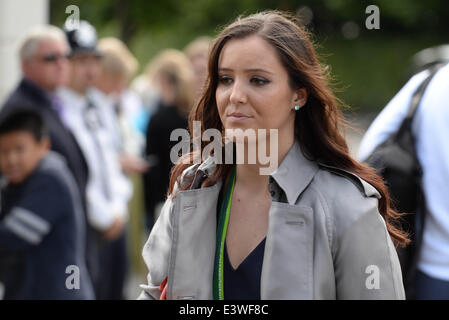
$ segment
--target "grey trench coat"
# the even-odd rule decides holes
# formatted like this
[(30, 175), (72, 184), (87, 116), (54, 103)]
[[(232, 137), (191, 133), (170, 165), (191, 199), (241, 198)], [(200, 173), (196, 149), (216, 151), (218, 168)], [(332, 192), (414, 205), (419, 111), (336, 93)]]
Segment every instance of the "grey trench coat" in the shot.
[[(378, 210), (379, 192), (372, 186), (354, 174), (308, 160), (302, 153), (298, 142), (295, 142), (278, 168), (269, 178), (269, 186), (272, 197), (261, 278), (261, 299), (405, 299), (399, 260), (383, 219)], [(193, 165), (184, 171), (183, 177), (189, 176), (194, 178), (191, 189), (178, 192), (176, 196), (167, 200), (143, 250), (143, 257), (149, 270), (146, 284), (140, 286), (143, 290), (138, 299), (158, 299), (160, 295), (159, 285), (167, 275), (167, 299), (213, 299), (212, 289), (217, 221), (216, 215), (217, 201), (222, 182), (206, 188), (200, 188), (202, 180), (215, 168), (214, 158), (210, 157), (201, 164)]]

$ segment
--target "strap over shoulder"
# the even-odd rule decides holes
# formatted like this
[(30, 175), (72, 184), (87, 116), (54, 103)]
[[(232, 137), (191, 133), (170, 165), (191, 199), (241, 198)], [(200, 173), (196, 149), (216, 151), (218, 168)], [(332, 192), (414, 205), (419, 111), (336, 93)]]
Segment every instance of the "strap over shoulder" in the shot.
[(320, 168), (346, 178), (355, 184), (363, 194), (367, 197), (375, 197), (379, 199), (382, 197), (378, 190), (355, 174), (351, 172), (347, 171), (343, 169), (319, 163)]

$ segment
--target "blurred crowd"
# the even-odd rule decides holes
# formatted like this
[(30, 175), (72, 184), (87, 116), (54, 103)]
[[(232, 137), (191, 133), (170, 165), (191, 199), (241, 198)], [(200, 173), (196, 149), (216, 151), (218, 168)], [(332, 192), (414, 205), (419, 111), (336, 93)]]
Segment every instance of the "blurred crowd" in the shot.
[(170, 149), (178, 141), (170, 141), (170, 133), (177, 128), (188, 128), (187, 116), (200, 92), (206, 77), (209, 37), (199, 37), (182, 50), (164, 49), (137, 75), (139, 63), (121, 39), (110, 37), (98, 39), (96, 29), (88, 21), (81, 21), (77, 29), (47, 25), (34, 27), (23, 37), (19, 54), (23, 77), (15, 89), (2, 104), (0, 111), (0, 169), (2, 176), (0, 227), (0, 293), (3, 299), (124, 299), (124, 287), (130, 272), (130, 261), (128, 252), (130, 203), (136, 188), (135, 177), (142, 180), (144, 198), (143, 203), (146, 233), (150, 231), (166, 195), (171, 167)]

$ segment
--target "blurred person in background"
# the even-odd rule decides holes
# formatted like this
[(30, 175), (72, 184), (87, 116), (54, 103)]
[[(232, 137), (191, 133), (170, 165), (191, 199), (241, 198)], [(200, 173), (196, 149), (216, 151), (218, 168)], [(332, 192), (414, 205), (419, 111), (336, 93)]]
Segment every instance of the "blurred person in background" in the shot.
[(141, 99), (137, 94), (127, 89), (131, 78), (137, 70), (138, 66), (138, 62), (123, 42), (119, 39), (110, 37), (101, 39), (98, 44), (98, 48), (102, 53), (102, 58), (100, 62), (100, 74), (96, 82), (95, 97), (104, 101), (100, 106), (106, 106), (102, 110), (111, 134), (114, 138), (114, 144), (117, 151), (120, 155), (120, 159), (123, 171), (128, 174), (139, 174), (145, 172), (147, 168), (146, 162), (141, 157), (144, 145), (144, 136), (138, 129), (136, 125), (137, 118), (143, 108)]
[(0, 226), (0, 281), (4, 286), (4, 299), (94, 299), (94, 292), (85, 262), (85, 218), (77, 186), (62, 156), (54, 152), (49, 151), (50, 141), (44, 121), (39, 112), (17, 105), (0, 118), (0, 167), (5, 179), (5, 185), (1, 185)]
[(197, 38), (191, 42), (185, 47), (184, 51), (191, 63), (193, 67), (195, 76), (196, 92), (196, 96), (199, 97), (204, 86), (207, 76), (207, 66), (209, 50), (211, 43), (212, 39), (207, 36), (202, 36)]
[(127, 269), (126, 246), (123, 236), (128, 216), (128, 202), (132, 194), (131, 186), (121, 170), (119, 159), (113, 140), (101, 112), (101, 108), (92, 96), (92, 89), (100, 72), (100, 61), (102, 54), (97, 48), (97, 36), (95, 28), (86, 21), (81, 21), (78, 29), (66, 29), (66, 35), (72, 50), (69, 58), (70, 64), (70, 76), (67, 87), (58, 89), (58, 94), (62, 100), (68, 125), (80, 145), (88, 163), (90, 173), (87, 188), (87, 202), (89, 223), (96, 231), (97, 236), (96, 241), (99, 253), (98, 270), (94, 283), (97, 299), (121, 299), (124, 279)]
[(136, 126), (139, 131), (145, 136), (147, 127), (152, 115), (154, 115), (157, 111), (159, 106), (159, 95), (156, 89), (152, 83), (150, 71), (151, 65), (151, 60), (146, 67), (144, 72), (136, 77), (131, 83), (130, 89), (137, 94), (140, 98), (142, 102), (143, 107), (141, 111), (136, 120)]
[[(67, 57), (70, 52), (70, 47), (63, 31), (55, 26), (43, 25), (30, 29), (24, 36), (21, 43), (19, 54), (23, 78), (4, 104), (0, 112), (1, 115), (18, 105), (35, 110), (41, 114), (49, 131), (51, 149), (63, 156), (77, 184), (85, 214), (86, 214), (86, 188), (88, 176), (88, 169), (86, 160), (75, 138), (70, 131), (64, 118), (62, 104), (55, 92), (57, 88), (67, 83), (69, 68)], [(96, 251), (88, 244), (92, 243), (87, 239), (86, 258), (89, 271), (92, 277), (95, 269)]]
[[(406, 289), (408, 296), (418, 299), (449, 299), (449, 189), (448, 185), (449, 175), (449, 150), (448, 146), (449, 132), (449, 65), (445, 65), (433, 76), (423, 94), (413, 119), (411, 130), (414, 137), (414, 147), (422, 172), (420, 185), (424, 195), (424, 203), (419, 203), (414, 220), (417, 227), (413, 238), (415, 250), (409, 260), (403, 267), (410, 274), (406, 280)], [(376, 148), (398, 130), (403, 120), (406, 116), (414, 93), (430, 74), (430, 70), (426, 69), (414, 75), (392, 99), (371, 124), (361, 142), (358, 154), (358, 158), (363, 161), (367, 159)], [(447, 63), (447, 57), (435, 62)], [(426, 64), (427, 69), (431, 64)]]
[[(91, 89), (91, 96), (100, 113), (109, 135), (112, 139), (113, 147), (119, 156), (122, 170), (127, 175), (141, 174), (147, 170), (147, 164), (142, 158), (144, 143), (144, 136), (136, 127), (135, 122), (142, 108), (142, 102), (137, 94), (128, 90), (129, 81), (138, 68), (138, 62), (123, 42), (117, 38), (108, 37), (99, 40), (97, 48), (102, 52), (99, 75), (95, 82), (95, 89)], [(127, 247), (128, 237), (128, 232), (124, 232), (118, 239), (112, 242), (108, 247), (109, 254), (104, 255), (103, 265), (110, 265), (106, 268), (111, 269), (108, 280), (103, 281), (109, 285), (105, 291), (107, 299), (121, 299), (128, 264), (114, 268), (118, 261), (128, 261)], [(133, 185), (132, 180), (128, 178), (128, 184), (131, 189), (138, 188), (138, 185)]]
[(144, 177), (145, 202), (147, 215), (146, 223), (150, 231), (158, 214), (160, 205), (165, 201), (169, 183), (169, 174), (173, 165), (170, 159), (170, 150), (178, 141), (170, 141), (170, 136), (173, 130), (178, 129), (187, 129), (188, 125), (187, 120), (188, 114), (193, 105), (195, 97), (195, 82), (194, 73), (190, 62), (183, 52), (173, 49), (166, 49), (157, 55), (151, 64), (149, 70), (154, 87), (158, 90), (160, 98), (158, 110), (151, 118), (146, 131), (146, 144), (145, 153), (150, 166), (149, 170)]

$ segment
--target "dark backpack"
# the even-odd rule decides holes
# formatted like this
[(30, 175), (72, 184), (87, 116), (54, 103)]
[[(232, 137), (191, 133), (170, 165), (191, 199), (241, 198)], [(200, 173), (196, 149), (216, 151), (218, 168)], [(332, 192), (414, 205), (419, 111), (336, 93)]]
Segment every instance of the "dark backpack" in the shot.
[(407, 298), (411, 299), (415, 297), (414, 286), (414, 281), (419, 254), (426, 210), (425, 196), (423, 191), (421, 182), (422, 174), (422, 169), (416, 154), (415, 143), (415, 138), (412, 132), (412, 124), (414, 116), (424, 93), (432, 78), (444, 64), (438, 64), (429, 68), (430, 73), (413, 94), (408, 111), (398, 130), (394, 133), (385, 141), (378, 146), (365, 161), (368, 164), (377, 170), (378, 174), (382, 176), (388, 188), (392, 201), (392, 205), (400, 212), (408, 213), (403, 216), (400, 227), (409, 233), (412, 241), (410, 245), (405, 248), (398, 248), (397, 251), (401, 265), (405, 290)]

